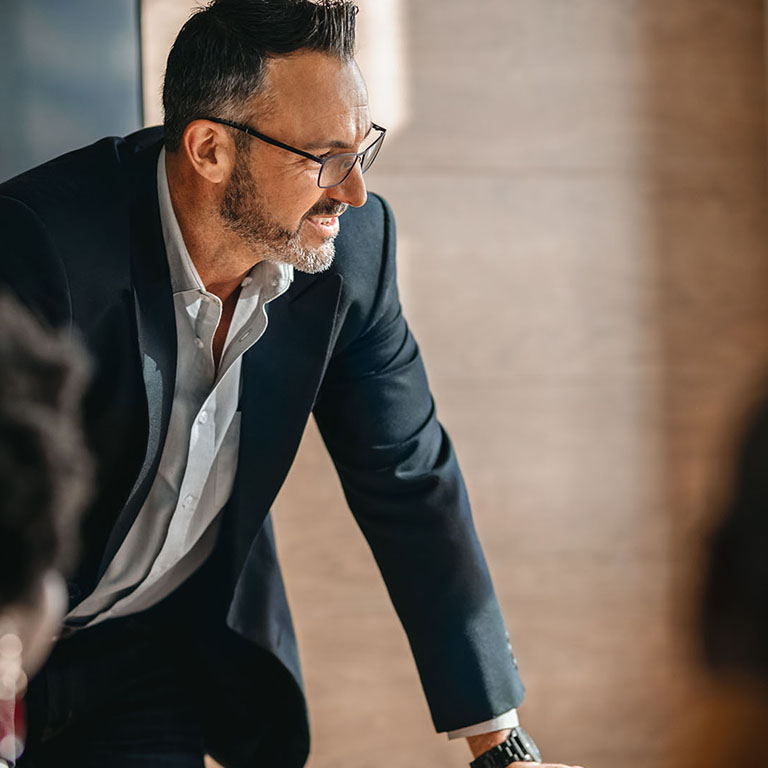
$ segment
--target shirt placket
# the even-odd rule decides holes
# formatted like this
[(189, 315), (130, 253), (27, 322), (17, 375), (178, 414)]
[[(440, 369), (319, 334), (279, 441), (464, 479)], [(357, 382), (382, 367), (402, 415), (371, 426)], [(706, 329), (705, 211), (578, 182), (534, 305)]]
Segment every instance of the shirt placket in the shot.
[(173, 566), (188, 548), (190, 541), (189, 534), (215, 460), (217, 400), (214, 384), (216, 375), (213, 354), (213, 338), (221, 316), (221, 304), (215, 297), (200, 291), (200, 305), (192, 323), (194, 335), (193, 343), (198, 353), (194, 357), (195, 368), (198, 374), (195, 378), (195, 402), (202, 402), (195, 416), (191, 430), (186, 465), (179, 491), (177, 504), (170, 522), (166, 539), (152, 569), (150, 580), (159, 577)]

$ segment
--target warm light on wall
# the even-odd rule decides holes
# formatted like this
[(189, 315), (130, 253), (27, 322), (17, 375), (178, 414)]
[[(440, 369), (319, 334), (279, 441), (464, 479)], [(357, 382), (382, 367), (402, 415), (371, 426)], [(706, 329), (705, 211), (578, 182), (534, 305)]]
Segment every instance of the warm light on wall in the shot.
[(360, 11), (358, 18), (358, 62), (368, 85), (371, 111), (374, 121), (380, 121), (387, 126), (390, 136), (404, 125), (408, 117), (407, 66), (403, 0), (358, 0)]
[(163, 123), (163, 118), (161, 98), (163, 74), (167, 57), (173, 42), (179, 30), (190, 15), (194, 5), (188, 0), (142, 0), (141, 19), (143, 89), (144, 103), (144, 125), (155, 125)]

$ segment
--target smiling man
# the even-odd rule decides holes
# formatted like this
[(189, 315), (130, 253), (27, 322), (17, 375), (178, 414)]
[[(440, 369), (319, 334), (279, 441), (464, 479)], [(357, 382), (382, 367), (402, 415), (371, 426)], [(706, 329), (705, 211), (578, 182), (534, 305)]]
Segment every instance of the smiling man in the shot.
[(69, 584), (70, 603), (61, 640), (30, 690), (30, 735), (26, 766), (202, 766), (206, 750), (231, 767), (298, 768), (307, 760), (309, 737), (296, 645), (274, 547), (269, 510), (295, 456), (307, 420), (313, 412), (345, 489), (347, 500), (372, 549), (407, 634), (436, 727), (454, 737), (466, 737), (482, 768), (507, 765), (537, 751), (518, 726), (515, 708), (524, 696), (450, 441), (438, 423), (417, 347), (400, 312), (395, 277), (393, 215), (382, 199), (366, 193), (363, 175), (381, 149), (385, 130), (371, 120), (364, 83), (353, 59), (355, 7), (344, 0), (217, 0), (195, 13), (180, 32), (168, 60), (164, 89), (165, 126), (118, 139), (110, 137), (0, 185), (1, 279), (50, 324), (74, 329), (95, 359), (95, 375), (85, 405), (85, 427), (98, 464), (94, 500), (84, 520), (82, 565)]

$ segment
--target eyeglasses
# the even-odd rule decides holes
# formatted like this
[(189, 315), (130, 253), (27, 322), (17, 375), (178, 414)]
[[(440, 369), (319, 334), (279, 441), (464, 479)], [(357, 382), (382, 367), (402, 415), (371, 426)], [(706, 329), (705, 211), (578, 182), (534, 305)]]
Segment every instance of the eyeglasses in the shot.
[(356, 153), (342, 153), (322, 158), (269, 137), (244, 124), (219, 118), (205, 117), (206, 120), (234, 128), (267, 143), (319, 163), (321, 167), (317, 179), (317, 183), (320, 188), (329, 188), (341, 184), (349, 175), (359, 160), (363, 174), (370, 168), (379, 152), (386, 134), (386, 129), (375, 124), (371, 124), (373, 129), (381, 133), (364, 151)]

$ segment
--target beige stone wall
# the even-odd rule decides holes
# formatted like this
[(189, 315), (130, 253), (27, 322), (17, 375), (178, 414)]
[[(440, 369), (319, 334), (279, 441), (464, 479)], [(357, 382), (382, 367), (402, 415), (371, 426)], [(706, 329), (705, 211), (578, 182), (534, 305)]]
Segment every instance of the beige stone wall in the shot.
[[(768, 284), (762, 4), (757, 0), (408, 0), (361, 0), (361, 59), (373, 83), (374, 120), (398, 127), (370, 174), (370, 187), (389, 198), (399, 222), (402, 301), (426, 360), (441, 417), (453, 437), (467, 478), (478, 525), (530, 692), (521, 716), (550, 759), (579, 762), (592, 768), (642, 768), (664, 764), (687, 689), (691, 666), (689, 585), (698, 566), (700, 543), (728, 459), (733, 425), (768, 362)], [(333, 470), (311, 425), (291, 477), (275, 505), (279, 543), (302, 652), (314, 729), (312, 768), (368, 768), (466, 765), (467, 750), (434, 735), (407, 645), (363, 540), (347, 512)], [(172, 15), (189, 4), (149, 0)]]

